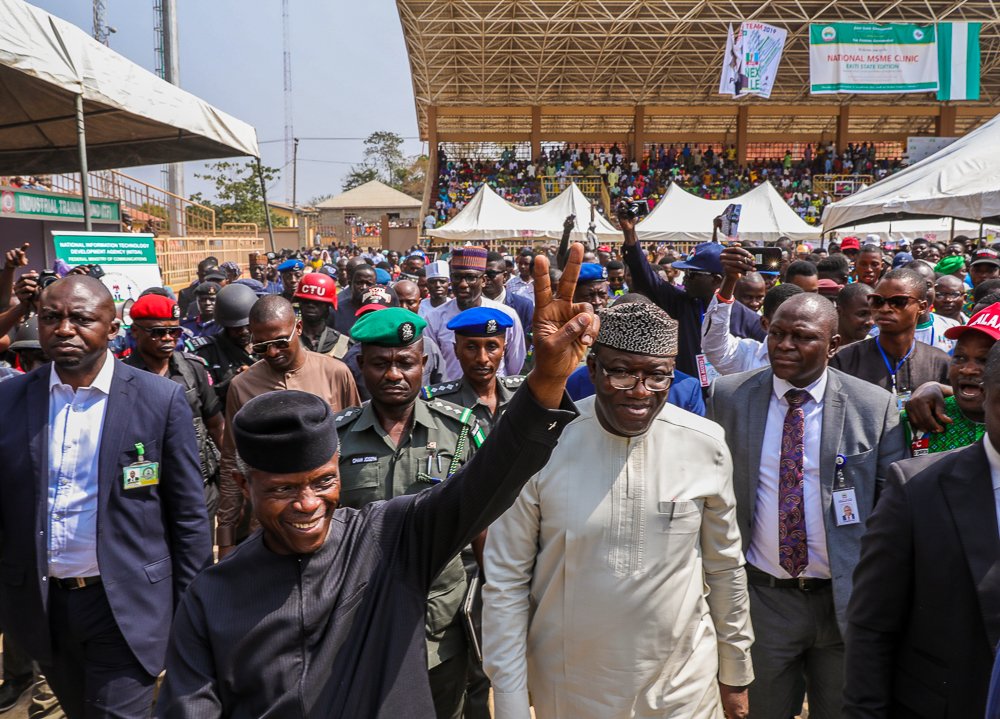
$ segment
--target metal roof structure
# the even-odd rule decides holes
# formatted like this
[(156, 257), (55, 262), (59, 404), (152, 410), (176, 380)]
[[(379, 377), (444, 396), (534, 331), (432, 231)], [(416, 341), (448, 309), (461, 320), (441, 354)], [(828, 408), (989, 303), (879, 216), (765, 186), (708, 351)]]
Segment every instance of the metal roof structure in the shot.
[[(861, 96), (809, 95), (808, 27), (813, 22), (903, 22), (923, 24), (951, 21), (981, 21), (982, 101), (951, 104), (946, 128), (954, 134), (963, 134), (1000, 110), (1000, 3), (989, 0), (761, 0), (396, 0), (411, 70), (421, 137), (435, 140), (511, 139), (533, 131), (545, 138), (587, 139), (633, 132), (635, 107), (643, 107), (645, 135), (663, 137), (735, 133), (737, 108), (745, 107), (748, 135), (778, 141), (788, 133), (835, 135), (840, 121), (851, 136), (874, 134), (897, 137), (934, 132), (943, 110), (932, 94)], [(752, 19), (785, 28), (789, 35), (771, 100), (733, 100), (717, 93), (728, 26)], [(841, 106), (850, 105), (849, 117), (837, 119)]]

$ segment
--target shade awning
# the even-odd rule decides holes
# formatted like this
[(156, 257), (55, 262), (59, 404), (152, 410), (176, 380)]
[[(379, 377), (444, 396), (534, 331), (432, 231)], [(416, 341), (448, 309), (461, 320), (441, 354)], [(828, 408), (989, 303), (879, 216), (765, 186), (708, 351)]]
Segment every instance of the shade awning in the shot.
[(75, 98), (82, 92), (86, 125), (88, 165), (90, 170), (197, 160), (243, 155), (259, 157), (255, 128), (224, 113), (195, 96), (163, 80), (88, 36), (80, 29), (21, 0), (0, 0), (0, 12), (5, 20), (0, 25), (0, 174), (34, 174), (78, 171), (80, 167), (75, 110)]
[(844, 199), (827, 206), (823, 215), (823, 229), (829, 230), (866, 221), (878, 221), (919, 218), (923, 216), (950, 217), (976, 222), (1000, 223), (1000, 115), (927, 158)]

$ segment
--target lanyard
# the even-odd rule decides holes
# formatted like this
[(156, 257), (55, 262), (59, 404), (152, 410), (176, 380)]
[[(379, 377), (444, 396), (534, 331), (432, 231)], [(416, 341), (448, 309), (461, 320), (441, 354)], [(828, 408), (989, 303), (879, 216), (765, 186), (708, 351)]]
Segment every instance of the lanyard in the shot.
[(895, 395), (896, 391), (896, 375), (903, 365), (912, 355), (916, 345), (915, 339), (907, 353), (896, 365), (894, 369), (880, 343), (880, 338), (876, 337), (876, 345), (879, 351), (891, 378), (892, 384), (892, 390)]

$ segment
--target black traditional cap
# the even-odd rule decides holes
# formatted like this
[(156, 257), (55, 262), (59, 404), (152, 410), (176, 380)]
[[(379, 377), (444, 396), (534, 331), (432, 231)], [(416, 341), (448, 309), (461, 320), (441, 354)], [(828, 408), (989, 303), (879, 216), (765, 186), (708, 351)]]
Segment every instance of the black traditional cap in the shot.
[(312, 470), (329, 462), (338, 449), (338, 440), (333, 413), (328, 403), (316, 395), (296, 390), (283, 390), (269, 392), (250, 399), (236, 414), (232, 423), (238, 456), (251, 468), (275, 474), (288, 474)]

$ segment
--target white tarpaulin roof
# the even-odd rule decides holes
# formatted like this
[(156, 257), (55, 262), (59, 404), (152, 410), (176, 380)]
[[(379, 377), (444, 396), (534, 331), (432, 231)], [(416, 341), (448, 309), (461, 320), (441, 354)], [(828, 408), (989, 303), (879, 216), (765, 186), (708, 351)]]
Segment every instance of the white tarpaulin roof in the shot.
[[(510, 204), (484, 183), (465, 207), (450, 221), (442, 227), (427, 231), (430, 236), (452, 241), (497, 240), (511, 238), (538, 238), (561, 239), (563, 232), (563, 224), (567, 216), (573, 213), (576, 217), (574, 229), (571, 233), (571, 240), (585, 242), (590, 221), (590, 201), (574, 183), (559, 195), (543, 205), (527, 207)], [(622, 233), (615, 229), (601, 214), (595, 214), (596, 238), (599, 242), (623, 241)]]
[(21, 0), (0, 0), (0, 135), (0, 174), (35, 174), (80, 170), (74, 98), (83, 92), (89, 165), (92, 170), (242, 155), (259, 156), (255, 128), (220, 111), (200, 99), (168, 83), (91, 38), (80, 29)]
[(712, 240), (713, 222), (730, 204), (741, 204), (739, 239), (750, 243), (773, 242), (784, 236), (794, 241), (804, 241), (820, 237), (820, 228), (811, 226), (801, 219), (781, 197), (770, 183), (765, 182), (745, 194), (725, 200), (709, 200), (695, 196), (673, 183), (651, 213), (635, 227), (640, 241), (659, 242), (692, 241), (703, 242)]
[(910, 218), (922, 216), (951, 217), (973, 221), (1000, 222), (1000, 115), (929, 157), (842, 200), (827, 206), (822, 217), (824, 228), (832, 229), (859, 222)]
[[(837, 241), (849, 236), (859, 237), (863, 244), (868, 235), (876, 235), (883, 244), (887, 241), (913, 240), (921, 237), (933, 242), (950, 242), (952, 238), (952, 227), (954, 222), (954, 236), (979, 237), (980, 224), (951, 218), (928, 217), (915, 219), (876, 222), (838, 228), (827, 234)], [(999, 231), (996, 226), (985, 224), (982, 229), (984, 234), (996, 235)]]

